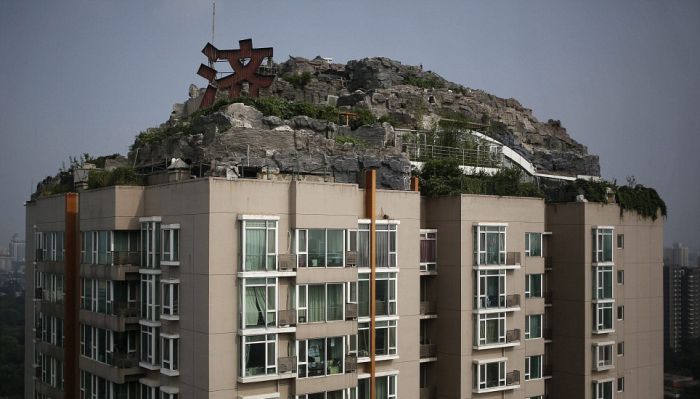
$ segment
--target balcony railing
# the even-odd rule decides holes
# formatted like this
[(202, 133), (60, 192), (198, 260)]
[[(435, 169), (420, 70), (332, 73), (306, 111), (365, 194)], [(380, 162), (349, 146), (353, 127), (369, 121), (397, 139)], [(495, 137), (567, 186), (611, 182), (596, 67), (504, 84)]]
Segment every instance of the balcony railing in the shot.
[(117, 316), (124, 317), (139, 317), (139, 308), (138, 303), (134, 302), (117, 302), (113, 304), (113, 314)]
[(437, 346), (434, 344), (421, 344), (420, 347), (419, 351), (420, 355), (420, 358), (427, 358), (436, 357), (437, 355)]
[(431, 159), (453, 159), (458, 161), (462, 165), (498, 168), (502, 167), (502, 157), (501, 148), (497, 146), (480, 146), (476, 149), (469, 149), (420, 143), (403, 143), (401, 152), (405, 152), (412, 161), (425, 161)]
[(278, 374), (289, 373), (297, 373), (297, 358), (294, 356), (290, 357), (282, 357), (278, 358)]
[(138, 367), (139, 360), (136, 353), (128, 353), (112, 352), (108, 352), (107, 355), (107, 363), (115, 367), (120, 368), (131, 368)]
[(140, 260), (141, 254), (140, 252), (130, 251), (112, 251), (111, 254), (112, 260), (112, 264), (116, 266), (120, 266), (133, 265), (137, 266), (141, 264)]
[(506, 295), (506, 307), (510, 308), (512, 307), (516, 307), (520, 306), (520, 295), (518, 294), (514, 294), (510, 295)]
[(347, 320), (356, 319), (358, 316), (358, 304), (356, 303), (346, 303), (345, 306), (345, 315)]
[(432, 315), (437, 313), (437, 307), (435, 302), (433, 301), (421, 301), (420, 304), (420, 314), (423, 315)]
[(278, 261), (279, 271), (292, 271), (296, 269), (297, 263), (297, 259), (296, 254), (278, 254)]
[(521, 261), (521, 253), (519, 252), (507, 252), (506, 255), (506, 265), (520, 265)]
[(545, 269), (548, 270), (552, 270), (553, 265), (553, 261), (551, 256), (546, 256), (544, 257), (544, 261)]
[(506, 342), (508, 343), (519, 342), (521, 339), (521, 330), (519, 329), (514, 329), (512, 330), (507, 330), (506, 333)]
[(520, 372), (519, 370), (515, 370), (506, 374), (506, 386), (520, 385)]
[(292, 309), (287, 310), (278, 310), (278, 321), (280, 326), (291, 326), (296, 324), (297, 317), (296, 314), (296, 310)]
[(357, 368), (357, 357), (354, 355), (346, 355), (345, 358), (345, 369), (346, 373), (351, 373), (356, 372)]
[(345, 261), (346, 267), (353, 267), (357, 266), (357, 264), (358, 256), (357, 251), (346, 251), (345, 254)]

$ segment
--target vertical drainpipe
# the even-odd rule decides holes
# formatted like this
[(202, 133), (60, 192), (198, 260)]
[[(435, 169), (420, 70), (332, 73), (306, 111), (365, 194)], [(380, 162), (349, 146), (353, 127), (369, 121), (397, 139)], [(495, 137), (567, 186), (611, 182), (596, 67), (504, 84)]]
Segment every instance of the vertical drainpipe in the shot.
[(370, 399), (376, 399), (376, 211), (376, 170), (367, 170), (365, 178), (365, 217), (370, 219), (369, 254), (369, 260), (371, 272), (370, 275), (370, 370)]
[(78, 261), (79, 230), (78, 223), (78, 209), (79, 197), (77, 193), (68, 193), (65, 197), (65, 228), (64, 237), (65, 255), (64, 259), (65, 263), (64, 316), (64, 398), (75, 398), (79, 397), (78, 386)]

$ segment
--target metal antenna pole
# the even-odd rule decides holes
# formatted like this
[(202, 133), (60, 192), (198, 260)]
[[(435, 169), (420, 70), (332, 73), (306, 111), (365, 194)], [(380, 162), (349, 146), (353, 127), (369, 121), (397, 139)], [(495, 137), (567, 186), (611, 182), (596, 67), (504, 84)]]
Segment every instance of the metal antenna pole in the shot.
[(213, 0), (212, 4), (213, 4), (212, 23), (212, 38), (211, 42), (212, 46), (214, 44), (215, 32), (215, 19), (216, 5), (215, 0)]

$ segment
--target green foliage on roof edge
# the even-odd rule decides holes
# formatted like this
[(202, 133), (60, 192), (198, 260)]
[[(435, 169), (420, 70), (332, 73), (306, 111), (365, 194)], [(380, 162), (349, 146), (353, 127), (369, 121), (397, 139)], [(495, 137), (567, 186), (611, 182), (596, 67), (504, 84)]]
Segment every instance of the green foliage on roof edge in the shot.
[(523, 180), (524, 174), (520, 169), (512, 168), (501, 169), (495, 175), (489, 175), (482, 172), (474, 175), (463, 175), (456, 160), (433, 160), (425, 162), (422, 169), (419, 173), (421, 193), (427, 197), (450, 196), (468, 194), (542, 198), (551, 203), (576, 201), (576, 196), (583, 195), (588, 202), (607, 203), (607, 191), (611, 189), (620, 208), (620, 217), (625, 210), (637, 212), (640, 216), (656, 220), (659, 214), (664, 217), (668, 216), (666, 204), (655, 189), (630, 181), (628, 185), (620, 186), (613, 182), (584, 180), (580, 179), (552, 184), (541, 184)]

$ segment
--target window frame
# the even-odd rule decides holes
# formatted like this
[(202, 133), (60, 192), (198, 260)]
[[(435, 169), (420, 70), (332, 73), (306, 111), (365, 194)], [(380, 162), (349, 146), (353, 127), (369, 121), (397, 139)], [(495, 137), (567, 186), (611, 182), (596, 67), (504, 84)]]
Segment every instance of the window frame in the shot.
[[(506, 343), (507, 330), (506, 317), (506, 312), (497, 312), (495, 313), (481, 313), (474, 316), (475, 325), (474, 338), (474, 345), (478, 347), (493, 345), (498, 345)], [(487, 340), (489, 335), (487, 330), (490, 324), (487, 322), (497, 320), (496, 324), (498, 327), (498, 338), (497, 342), (488, 342)]]
[[(341, 375), (345, 373), (345, 358), (347, 354), (347, 346), (346, 336), (335, 336), (333, 337), (322, 337), (299, 340), (296, 341), (297, 364), (297, 378), (300, 379), (322, 377), (336, 375)], [(309, 350), (309, 342), (314, 340), (323, 340), (324, 350), (323, 370), (323, 374), (319, 375), (309, 376), (308, 359), (310, 356), (308, 352)], [(335, 373), (329, 372), (329, 359), (329, 351), (330, 339), (337, 339), (341, 338), (341, 349), (342, 351), (340, 365), (340, 371)], [(307, 356), (302, 356), (302, 345), (303, 347), (303, 353)]]
[[(242, 278), (240, 284), (240, 300), (239, 307), (240, 323), (241, 329), (263, 329), (274, 328), (278, 326), (278, 319), (277, 314), (279, 307), (279, 283), (277, 277), (255, 277), (253, 278)], [(265, 299), (265, 324), (261, 326), (255, 325), (248, 326), (246, 318), (247, 314), (247, 294), (248, 288), (253, 288), (255, 287), (264, 287)], [(271, 299), (271, 289), (274, 291)]]
[[(473, 370), (474, 377), (473, 380), (473, 387), (479, 391), (504, 387), (506, 386), (507, 366), (507, 360), (499, 360), (474, 363)], [(498, 365), (498, 371), (497, 384), (493, 386), (488, 386), (488, 373), (489, 369), (488, 366), (497, 363)]]
[[(419, 263), (421, 272), (435, 272), (437, 269), (437, 237), (438, 229), (421, 229), (419, 233), (420, 247), (420, 261)], [(429, 243), (432, 242), (432, 245), (426, 244), (426, 258), (423, 260), (423, 242)], [(432, 255), (433, 260), (429, 259)]]
[[(530, 356), (525, 356), (525, 370), (524, 377), (525, 381), (543, 379), (543, 355), (534, 355)], [(532, 368), (533, 358), (539, 359), (538, 363), (539, 367), (538, 366), (535, 374)]]
[[(499, 224), (478, 224), (474, 226), (473, 237), (474, 265), (505, 265), (507, 260), (507, 226)], [(488, 259), (489, 249), (488, 235), (497, 235), (498, 250), (496, 251), (498, 259), (495, 263), (492, 262)]]
[[(537, 232), (525, 232), (525, 257), (543, 257), (543, 233)], [(533, 255), (533, 243), (532, 236), (539, 236), (539, 246), (535, 252), (539, 252)]]
[[(525, 279), (525, 298), (542, 298), (544, 295), (544, 273), (533, 273), (531, 274), (526, 274)], [(539, 295), (533, 295), (533, 281), (534, 276), (539, 276)]]
[(594, 343), (594, 356), (593, 360), (595, 368), (595, 370), (604, 370), (609, 369), (614, 367), (614, 360), (615, 342), (604, 342), (600, 343)]
[(180, 279), (163, 279), (161, 282), (161, 308), (160, 319), (166, 319), (175, 320), (179, 319), (179, 301), (180, 297), (179, 293)]
[[(615, 296), (613, 278), (613, 266), (609, 265), (605, 265), (601, 266), (595, 266), (593, 274), (593, 300), (600, 301), (614, 301)], [(605, 295), (606, 286), (609, 282), (610, 293), (609, 297)]]
[[(526, 340), (543, 338), (544, 322), (544, 314), (530, 314), (526, 315), (525, 324), (525, 333), (524, 335)], [(531, 320), (534, 318), (540, 318), (539, 331), (538, 335), (534, 336), (531, 325)]]
[[(377, 357), (390, 356), (394, 356), (398, 355), (398, 336), (397, 321), (395, 320), (376, 320), (375, 330), (386, 329), (386, 353), (382, 354), (378, 353), (376, 355)], [(371, 348), (369, 341), (369, 334), (370, 322), (359, 322), (358, 325), (357, 350), (359, 358), (370, 358), (371, 353), (369, 352)], [(363, 342), (361, 338), (365, 331), (367, 335), (367, 343), (369, 346), (365, 349), (366, 355), (364, 355), (362, 342)], [(380, 346), (378, 341), (375, 348), (379, 353)]]
[[(273, 272), (278, 270), (279, 248), (279, 217), (264, 217), (258, 218), (252, 217), (250, 218), (244, 217), (240, 218), (241, 224), (241, 257), (239, 270), (243, 272)], [(265, 231), (264, 250), (264, 264), (262, 269), (253, 269), (248, 266), (247, 241), (247, 230), (261, 230)], [(271, 238), (270, 234), (274, 234), (274, 248), (270, 251)], [(252, 225), (254, 223), (262, 223), (265, 227)]]
[(161, 373), (172, 376), (179, 374), (179, 334), (168, 334), (160, 333), (161, 372)]
[(161, 227), (161, 235), (160, 233), (161, 241), (161, 257), (160, 264), (163, 265), (176, 266), (180, 265), (180, 252), (179, 247), (180, 239), (180, 224), (163, 224)]
[[(474, 290), (475, 295), (474, 300), (474, 307), (477, 309), (492, 309), (505, 308), (507, 305), (507, 288), (506, 270), (474, 270), (475, 277), (474, 280), (475, 285)], [(487, 291), (490, 279), (498, 279), (498, 291), (496, 306), (490, 306), (491, 301)]]
[[(321, 228), (307, 228), (295, 230), (294, 247), (296, 249), (297, 259), (297, 267), (328, 268), (341, 268), (346, 266), (346, 261), (345, 256), (347, 249), (346, 236), (347, 238), (347, 230), (343, 229)], [(309, 264), (309, 253), (310, 231), (324, 231), (324, 239), (323, 243), (324, 249), (324, 261), (322, 265), (313, 266)], [(342, 260), (340, 265), (328, 265), (328, 231), (340, 232), (342, 245), (341, 256)], [(303, 235), (303, 241), (301, 238)]]
[[(278, 345), (278, 338), (277, 334), (259, 334), (257, 335), (245, 335), (241, 336), (241, 351), (239, 372), (242, 378), (251, 377), (277, 375), (277, 367), (279, 346)], [(258, 345), (262, 343), (265, 348), (265, 361), (264, 372), (261, 374), (256, 374), (248, 375), (246, 365), (247, 355), (246, 345)], [(270, 359), (270, 354), (269, 352), (272, 345), (274, 364), (269, 363)], [(257, 341), (248, 342), (253, 339), (258, 339)], [(260, 337), (264, 337), (261, 340)]]
[[(593, 235), (594, 239), (593, 248), (593, 255), (594, 263), (609, 264), (614, 264), (614, 248), (613, 244), (614, 227), (600, 226), (593, 229)], [(609, 239), (609, 245), (610, 253), (608, 258), (605, 253), (605, 244)]]
[[(594, 332), (599, 333), (605, 333), (614, 331), (615, 323), (613, 312), (613, 302), (602, 302), (594, 304), (594, 316), (593, 320), (594, 324)], [(605, 314), (609, 312), (610, 325), (609, 327), (605, 325), (606, 319)]]

